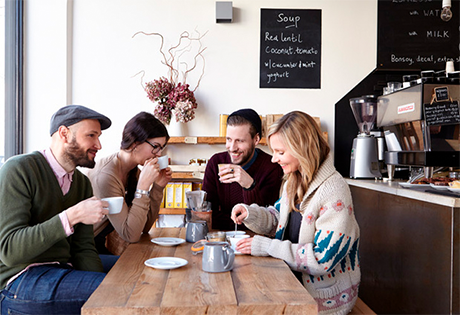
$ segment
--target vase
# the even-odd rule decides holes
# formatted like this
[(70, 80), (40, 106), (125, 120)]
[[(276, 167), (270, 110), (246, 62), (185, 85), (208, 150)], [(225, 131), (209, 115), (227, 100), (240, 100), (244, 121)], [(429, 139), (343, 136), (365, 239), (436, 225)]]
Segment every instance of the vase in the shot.
[(175, 118), (176, 117), (172, 117), (170, 123), (167, 127), (168, 133), (170, 137), (181, 137), (186, 136), (188, 135), (188, 131), (187, 124), (185, 123), (177, 122)]

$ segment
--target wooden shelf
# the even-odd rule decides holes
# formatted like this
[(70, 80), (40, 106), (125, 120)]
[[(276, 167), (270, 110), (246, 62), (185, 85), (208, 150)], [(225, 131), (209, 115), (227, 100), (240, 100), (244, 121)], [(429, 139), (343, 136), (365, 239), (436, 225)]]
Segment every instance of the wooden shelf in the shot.
[(159, 213), (159, 214), (166, 215), (185, 215), (186, 213), (186, 212), (185, 208), (160, 208)]
[(199, 181), (203, 180), (204, 176), (204, 174), (202, 173), (184, 172), (179, 172), (181, 173), (173, 173), (171, 178), (177, 181), (178, 180), (182, 180)]
[(204, 176), (204, 173), (206, 165), (169, 165), (173, 172), (172, 177), (172, 178), (176, 180), (190, 180), (199, 181), (203, 180)]
[[(218, 136), (185, 136), (183, 137), (171, 137), (168, 142), (168, 144), (207, 144), (211, 145), (220, 144), (226, 144), (226, 137)], [(263, 136), (258, 144), (266, 146), (267, 144), (266, 138), (267, 137)], [(320, 117), (313, 117), (320, 127)], [(328, 132), (323, 132), (324, 137), (328, 140)]]
[[(171, 137), (168, 142), (168, 146), (170, 144), (207, 144), (211, 145), (220, 144), (225, 144), (226, 142), (226, 137), (211, 137), (205, 136), (203, 137), (200, 136), (196, 137)], [(267, 144), (266, 137), (264, 137), (260, 140), (259, 145), (261, 145), (266, 146)], [(328, 134), (327, 132), (323, 132), (323, 136), (328, 140)]]
[[(171, 137), (168, 142), (168, 146), (170, 144), (207, 144), (211, 145), (220, 144), (225, 144), (226, 142), (226, 137), (201, 136), (196, 137), (192, 136), (188, 136), (190, 137)], [(266, 145), (266, 137), (262, 138), (259, 144), (264, 145)]]

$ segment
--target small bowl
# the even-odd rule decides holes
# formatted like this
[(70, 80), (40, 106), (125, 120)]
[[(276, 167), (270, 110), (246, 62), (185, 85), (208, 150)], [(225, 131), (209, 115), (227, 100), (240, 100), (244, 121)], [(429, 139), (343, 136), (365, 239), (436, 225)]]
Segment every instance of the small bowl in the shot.
[(244, 231), (228, 231), (226, 232), (225, 232), (227, 237), (234, 237), (236, 235), (243, 235), (247, 233)]

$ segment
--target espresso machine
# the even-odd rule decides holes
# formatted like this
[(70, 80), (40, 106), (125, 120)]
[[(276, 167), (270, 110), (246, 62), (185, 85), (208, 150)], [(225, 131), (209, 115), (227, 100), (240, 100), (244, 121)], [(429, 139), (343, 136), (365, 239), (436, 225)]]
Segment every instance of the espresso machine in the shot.
[(378, 151), (378, 142), (372, 131), (377, 117), (377, 97), (370, 95), (364, 96), (350, 99), (350, 105), (359, 129), (358, 135), (353, 140), (350, 163), (350, 178), (381, 178), (379, 156)]
[[(396, 166), (406, 166), (423, 167), (425, 178), (432, 178), (434, 167), (460, 167), (460, 141), (459, 128), (460, 116), (458, 106), (460, 99), (460, 85), (456, 83), (430, 83), (418, 82), (418, 83), (386, 95), (378, 96), (378, 102), (377, 119), (376, 124), (384, 130), (386, 144), (385, 161), (390, 176), (390, 169)], [(436, 100), (438, 90), (446, 92), (446, 99), (440, 102)]]

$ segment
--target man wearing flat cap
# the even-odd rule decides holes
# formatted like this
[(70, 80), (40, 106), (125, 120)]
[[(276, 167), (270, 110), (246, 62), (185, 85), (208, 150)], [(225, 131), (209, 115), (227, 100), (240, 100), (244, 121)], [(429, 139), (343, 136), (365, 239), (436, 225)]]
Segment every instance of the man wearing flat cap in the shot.
[(253, 109), (242, 109), (230, 114), (227, 120), (226, 147), (227, 151), (213, 155), (207, 164), (203, 181), (202, 190), (207, 192), (207, 200), (211, 202), (212, 208), (212, 229), (227, 230), (233, 230), (235, 225), (230, 217), (233, 206), (239, 203), (266, 205), (273, 204), (279, 199), (279, 195), (283, 172), (280, 166), (271, 162), (271, 156), (260, 149), (256, 148), (262, 136), (261, 118)]
[(96, 152), (102, 148), (99, 139), (101, 131), (111, 126), (110, 118), (78, 104), (60, 108), (52, 117), (50, 126), (51, 144), (48, 149), (11, 157), (0, 169), (0, 314), (79, 314), (82, 306), (104, 278), (103, 267), (94, 245), (93, 229), (92, 224), (99, 222), (108, 213), (106, 201), (102, 201), (94, 197), (89, 179), (76, 169), (77, 166), (94, 167)]

